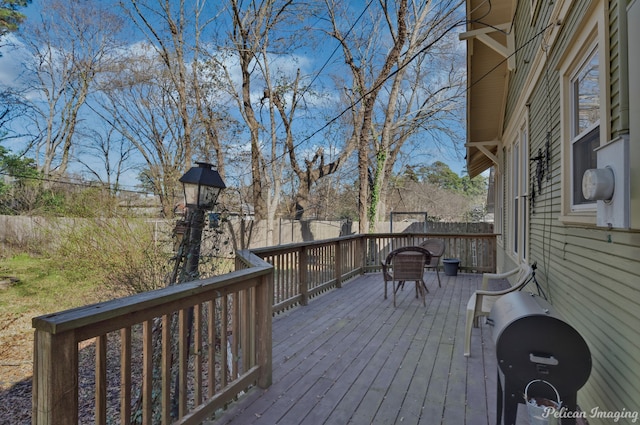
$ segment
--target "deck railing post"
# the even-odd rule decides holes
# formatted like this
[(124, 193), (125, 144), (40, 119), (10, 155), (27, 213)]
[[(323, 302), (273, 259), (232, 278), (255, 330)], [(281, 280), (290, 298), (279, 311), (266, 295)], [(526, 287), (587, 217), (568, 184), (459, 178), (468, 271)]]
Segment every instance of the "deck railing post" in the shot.
[(78, 423), (78, 355), (74, 332), (67, 332), (56, 334), (36, 329), (34, 336), (34, 355), (32, 399), (32, 424), (37, 425), (62, 425)]
[(366, 261), (367, 252), (366, 247), (366, 236), (360, 236), (358, 240), (358, 250), (360, 261), (360, 269), (362, 274), (364, 274), (366, 270), (365, 271)]
[(273, 268), (270, 274), (262, 277), (260, 283), (256, 288), (256, 361), (260, 368), (257, 385), (262, 388), (266, 388), (270, 386), (272, 382), (272, 325), (273, 283)]
[(301, 305), (306, 306), (308, 303), (308, 271), (309, 269), (307, 248), (303, 246), (300, 250), (299, 257), (299, 275), (300, 287), (301, 301)]
[(342, 285), (342, 260), (341, 245), (341, 241), (337, 240), (335, 243), (335, 250), (334, 267), (336, 282), (336, 287), (341, 289)]

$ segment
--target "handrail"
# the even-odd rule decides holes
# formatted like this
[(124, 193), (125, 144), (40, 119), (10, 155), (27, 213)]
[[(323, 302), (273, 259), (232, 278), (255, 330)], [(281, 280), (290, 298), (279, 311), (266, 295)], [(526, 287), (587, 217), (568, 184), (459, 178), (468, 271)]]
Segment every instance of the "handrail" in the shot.
[[(81, 385), (78, 368), (80, 352), (79, 343), (95, 338), (95, 374), (96, 424), (107, 423), (107, 341), (118, 336), (108, 334), (119, 330), (120, 362), (120, 423), (129, 423), (136, 412), (131, 412), (133, 394), (131, 387), (137, 384), (131, 375), (133, 345), (140, 339), (143, 372), (138, 390), (142, 395), (142, 423), (168, 423), (199, 424), (253, 383), (266, 388), (271, 384), (271, 303), (273, 267), (249, 253), (243, 257), (249, 268), (224, 275), (187, 283), (97, 304), (33, 318), (35, 352), (33, 388), (34, 407), (32, 423), (63, 424), (78, 423), (78, 390)], [(189, 367), (188, 318), (191, 314), (194, 318), (194, 336), (195, 366)], [(171, 390), (178, 387), (179, 399), (177, 408), (171, 405)], [(155, 396), (161, 398), (159, 410), (151, 404)], [(159, 370), (161, 377), (157, 380), (151, 370)], [(193, 390), (189, 391), (187, 382), (195, 381)], [(175, 332), (178, 336), (177, 347), (172, 343)], [(216, 373), (216, 367), (225, 371)]]
[[(340, 288), (345, 281), (357, 275), (380, 270), (381, 262), (392, 249), (408, 245), (418, 245), (427, 238), (439, 238), (447, 242), (444, 257), (459, 257), (462, 272), (495, 272), (495, 234), (458, 234), (392, 233), (357, 235), (326, 240), (241, 251), (236, 252), (236, 271), (225, 275), (182, 284), (132, 296), (33, 318), (34, 330), (33, 424), (65, 424), (78, 422), (79, 388), (92, 387), (95, 395), (95, 424), (107, 423), (108, 391), (119, 391), (119, 423), (130, 423), (132, 417), (140, 413), (143, 424), (172, 422), (182, 424), (201, 423), (251, 385), (267, 387), (271, 384), (271, 321), (274, 314), (297, 305), (306, 305), (311, 298), (332, 288)], [(86, 383), (86, 372), (78, 373), (79, 357), (86, 355), (87, 341), (95, 347), (95, 382)], [(141, 371), (136, 375), (131, 360), (137, 356), (142, 358)], [(113, 362), (117, 363), (120, 373), (112, 380)], [(113, 360), (110, 348), (114, 340), (118, 353)], [(177, 406), (172, 405), (173, 393), (178, 393)], [(138, 403), (132, 403), (139, 391)], [(191, 340), (195, 349), (190, 352)]]
[(331, 288), (339, 288), (343, 282), (358, 274), (380, 271), (382, 260), (396, 247), (412, 245), (418, 245), (427, 239), (440, 239), (444, 241), (446, 248), (442, 258), (460, 258), (460, 270), (464, 272), (482, 273), (496, 271), (496, 234), (394, 233), (375, 233), (377, 234), (356, 235), (324, 240), (290, 244), (254, 249), (253, 253), (274, 266), (274, 314), (297, 305), (306, 305), (309, 299)]

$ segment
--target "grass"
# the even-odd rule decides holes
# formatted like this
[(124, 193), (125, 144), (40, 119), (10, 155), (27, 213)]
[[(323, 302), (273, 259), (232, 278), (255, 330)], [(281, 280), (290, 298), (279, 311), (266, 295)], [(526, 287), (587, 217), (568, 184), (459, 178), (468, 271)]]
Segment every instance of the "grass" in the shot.
[(8, 276), (17, 277), (19, 281), (7, 289), (3, 290), (0, 299), (0, 311), (11, 316), (27, 314), (46, 314), (96, 302), (106, 294), (102, 294), (97, 279), (93, 281), (89, 273), (82, 273), (77, 270), (63, 270), (53, 259), (33, 256), (26, 254), (19, 254), (12, 257), (0, 259), (0, 276)]
[(10, 276), (20, 279), (7, 289), (0, 289), (0, 352), (0, 394), (8, 395), (4, 391), (29, 378), (32, 374), (33, 352), (33, 329), (31, 323), (33, 317), (56, 312), (114, 297), (102, 288), (92, 273), (78, 268), (65, 268), (60, 262), (50, 258), (34, 256), (27, 254), (20, 254), (9, 257), (0, 257), (0, 276)]

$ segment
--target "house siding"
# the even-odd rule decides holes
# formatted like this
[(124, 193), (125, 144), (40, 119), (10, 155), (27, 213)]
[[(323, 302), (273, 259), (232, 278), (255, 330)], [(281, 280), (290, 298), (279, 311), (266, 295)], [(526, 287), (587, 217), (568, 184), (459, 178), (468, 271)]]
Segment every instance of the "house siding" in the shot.
[(618, 0), (613, 0), (609, 2), (609, 21), (610, 67), (611, 81), (610, 85), (611, 95), (611, 127), (612, 139), (629, 132), (628, 110), (629, 106), (629, 100), (625, 94), (629, 92), (623, 84), (625, 71), (629, 66), (625, 56), (621, 52), (627, 51), (626, 38), (626, 10), (619, 10), (625, 8), (627, 2), (621, 5)]
[[(535, 186), (535, 196), (530, 205), (529, 261), (538, 263), (538, 279), (553, 304), (562, 315), (586, 340), (591, 350), (593, 366), (589, 382), (578, 392), (578, 404), (587, 412), (594, 408), (610, 412), (640, 411), (640, 280), (640, 232), (563, 224), (559, 219), (561, 215), (561, 180), (562, 176), (559, 65), (566, 49), (588, 11), (596, 2), (573, 0), (558, 37), (548, 51), (548, 60), (529, 94), (523, 92), (530, 82), (534, 56), (542, 44), (542, 36), (517, 51), (516, 68), (512, 73), (507, 97), (505, 122), (506, 128), (517, 126), (519, 105), (526, 101), (529, 126), (530, 157), (536, 156), (540, 148), (544, 152), (547, 136), (551, 141), (550, 173), (544, 176), (541, 190), (537, 187), (535, 161), (530, 163), (530, 180)], [(620, 92), (624, 85), (625, 52), (623, 38), (627, 36), (621, 24), (625, 12), (616, 1), (607, 2), (609, 67), (610, 140), (629, 131), (626, 115), (627, 102)], [(552, 7), (542, 7), (533, 26), (527, 1), (520, 5), (515, 16), (516, 49), (534, 38), (551, 16)], [(498, 247), (498, 265), (503, 270), (514, 264), (506, 245)], [(589, 417), (589, 424), (611, 424), (611, 419)], [(509, 217), (505, 214), (504, 237), (508, 241)], [(622, 418), (616, 423), (633, 423), (631, 418)]]

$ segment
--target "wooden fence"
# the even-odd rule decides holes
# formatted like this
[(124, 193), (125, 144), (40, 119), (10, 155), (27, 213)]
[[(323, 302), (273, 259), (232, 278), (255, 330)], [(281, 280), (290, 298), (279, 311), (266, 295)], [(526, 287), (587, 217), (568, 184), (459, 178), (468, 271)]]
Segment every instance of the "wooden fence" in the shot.
[[(407, 245), (416, 245), (428, 238), (438, 238), (446, 241), (445, 257), (460, 258), (462, 271), (479, 272), (495, 272), (495, 234), (458, 235), (406, 233), (360, 235), (303, 244), (293, 244), (236, 253), (236, 272), (97, 304), (34, 318), (33, 424), (62, 424), (78, 423), (79, 419), (98, 424), (117, 422), (128, 425), (136, 417), (144, 424), (199, 424), (252, 385), (267, 387), (271, 384), (271, 316), (295, 305), (305, 305), (313, 296), (335, 287), (356, 275), (379, 270), (381, 262), (392, 249)], [(80, 418), (80, 395), (84, 401), (93, 399), (92, 418)], [(88, 352), (91, 356), (92, 371), (78, 370)], [(117, 393), (116, 401), (107, 395)]]
[[(95, 220), (79, 218), (24, 216), (12, 216), (0, 215), (0, 248), (11, 249), (9, 248), (44, 250), (55, 249), (60, 236), (74, 228)], [(338, 221), (280, 219), (273, 233), (273, 243), (284, 244), (325, 240), (353, 234), (358, 227), (358, 222)], [(444, 222), (400, 222), (393, 223), (393, 232), (391, 232), (391, 222), (377, 222), (375, 233), (415, 233), (444, 234), (493, 233), (493, 223), (483, 222), (466, 222), (462, 223)], [(226, 232), (225, 239), (230, 239), (237, 249), (266, 247), (267, 224), (263, 221), (243, 220), (236, 217), (230, 217), (228, 225), (221, 229)], [(105, 219), (115, 223), (122, 222), (124, 228), (146, 226), (154, 235), (155, 241), (169, 236), (175, 225), (175, 220), (161, 219)], [(101, 218), (96, 220), (105, 221)]]

